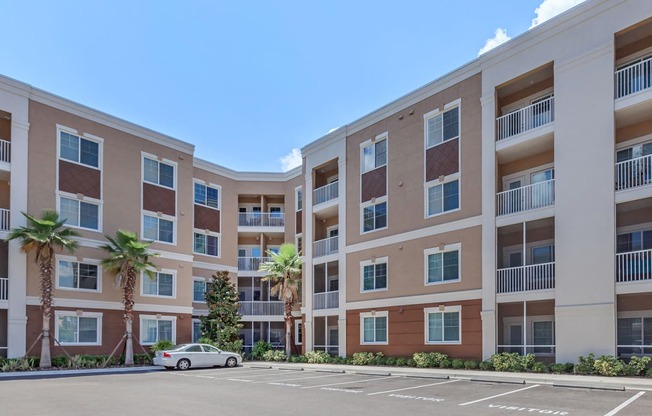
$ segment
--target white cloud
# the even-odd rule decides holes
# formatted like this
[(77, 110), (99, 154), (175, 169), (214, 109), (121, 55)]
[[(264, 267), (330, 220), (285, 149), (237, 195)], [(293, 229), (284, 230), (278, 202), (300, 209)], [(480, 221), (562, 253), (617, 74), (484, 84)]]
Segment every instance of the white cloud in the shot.
[(536, 18), (532, 20), (531, 28), (532, 28), (546, 21), (571, 8), (581, 3), (586, 0), (543, 0), (541, 4), (535, 9)]
[(280, 158), (279, 160), (281, 164), (281, 168), (284, 173), (302, 164), (302, 157), (300, 149), (294, 147), (288, 154)]
[(498, 28), (495, 33), (494, 37), (488, 39), (483, 47), (478, 51), (478, 56), (483, 54), (490, 50), (511, 39), (511, 37), (507, 34), (506, 29)]

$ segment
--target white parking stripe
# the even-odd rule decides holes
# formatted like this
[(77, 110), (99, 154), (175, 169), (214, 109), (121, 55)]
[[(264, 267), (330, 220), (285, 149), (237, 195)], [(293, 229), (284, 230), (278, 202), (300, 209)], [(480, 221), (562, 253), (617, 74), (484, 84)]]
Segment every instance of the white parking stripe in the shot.
[(496, 395), (480, 399), (473, 401), (460, 404), (458, 405), (463, 406), (464, 406), (480, 402), (507, 395), (534, 388), (539, 386), (541, 385), (533, 385), (527, 387), (516, 390), (511, 391)]
[(396, 377), (394, 376), (389, 376), (387, 377), (378, 377), (360, 380), (358, 380), (346, 382), (335, 383), (322, 385), (312, 386), (303, 387), (303, 389), (317, 388), (338, 385), (357, 383), (361, 383), (369, 381), (379, 380), (391, 378)]
[(296, 378), (285, 379), (269, 380), (255, 382), (257, 383), (261, 383), (280, 382), (291, 381), (309, 379), (320, 378), (324, 378), (336, 376), (342, 376), (342, 374), (330, 374), (326, 375), (312, 376)]
[(429, 384), (417, 386), (398, 389), (386, 391), (372, 393), (366, 394), (370, 396), (383, 394), (395, 392), (408, 390), (426, 387), (434, 386), (439, 385), (456, 382), (461, 380), (451, 380), (447, 381)]
[(640, 397), (646, 392), (642, 391), (637, 394), (621, 404), (605, 415), (606, 416), (611, 416), (615, 415), (621, 410), (636, 400)]

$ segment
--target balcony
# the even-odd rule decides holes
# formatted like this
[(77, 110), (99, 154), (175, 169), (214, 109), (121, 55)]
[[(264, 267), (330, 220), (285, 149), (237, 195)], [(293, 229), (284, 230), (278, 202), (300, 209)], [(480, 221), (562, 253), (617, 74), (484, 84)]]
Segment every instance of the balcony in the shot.
[(238, 220), (238, 231), (254, 231), (257, 229), (261, 229), (261, 231), (270, 231), (270, 228), (277, 228), (279, 232), (283, 232), (283, 228), (285, 224), (285, 214), (281, 212), (266, 213), (260, 212), (247, 212), (245, 213), (239, 213)]
[(331, 292), (314, 293), (313, 302), (313, 309), (315, 310), (339, 308), (339, 291), (333, 291)]
[(9, 231), (10, 229), (10, 211), (7, 209), (0, 209), (0, 231)]
[(543, 127), (554, 122), (554, 97), (550, 97), (502, 116), (497, 119), (497, 141), (499, 141), (522, 134), (540, 127)]
[(652, 280), (652, 249), (643, 250), (621, 253), (616, 253), (616, 279), (617, 283), (630, 282), (647, 281)]
[(321, 240), (315, 241), (313, 245), (313, 257), (321, 257), (338, 253), (338, 237), (334, 236)]
[(284, 302), (280, 301), (240, 301), (239, 314), (245, 316), (247, 315), (252, 316), (282, 316), (284, 313)]
[(497, 208), (497, 216), (507, 215), (554, 205), (555, 198), (554, 189), (554, 179), (551, 179), (514, 189), (498, 193), (497, 198), (498, 207)]
[(338, 198), (339, 183), (340, 182), (336, 181), (329, 184), (316, 189), (313, 192), (313, 205), (318, 205)]
[(652, 154), (639, 157), (616, 163), (615, 168), (615, 172), (616, 182), (615, 187), (616, 191), (626, 190), (643, 186), (648, 185), (652, 183)]
[(270, 261), (271, 257), (238, 257), (238, 271), (259, 271), (260, 265), (263, 263)]
[(497, 270), (497, 293), (511, 293), (529, 291), (546, 290), (555, 288), (555, 262), (545, 263), (501, 269)]
[(617, 99), (631, 95), (648, 89), (652, 87), (652, 58), (648, 58), (637, 63), (625, 67), (616, 71), (615, 74), (615, 98)]
[(10, 161), (11, 151), (11, 142), (10, 142), (6, 140), (0, 139), (0, 163), (3, 163), (10, 164), (11, 160)]
[(7, 301), (8, 299), (8, 278), (0, 278), (0, 301)]

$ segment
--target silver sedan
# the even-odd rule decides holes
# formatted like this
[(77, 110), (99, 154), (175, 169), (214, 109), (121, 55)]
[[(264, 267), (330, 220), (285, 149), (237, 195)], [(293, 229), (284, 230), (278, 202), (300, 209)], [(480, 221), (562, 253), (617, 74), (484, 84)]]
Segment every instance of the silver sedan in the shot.
[(215, 366), (236, 367), (242, 363), (242, 358), (239, 354), (231, 352), (223, 351), (211, 345), (194, 343), (177, 345), (167, 350), (161, 351), (157, 351), (153, 361), (154, 365), (163, 366), (167, 369), (173, 369), (186, 370), (192, 367), (211, 367)]

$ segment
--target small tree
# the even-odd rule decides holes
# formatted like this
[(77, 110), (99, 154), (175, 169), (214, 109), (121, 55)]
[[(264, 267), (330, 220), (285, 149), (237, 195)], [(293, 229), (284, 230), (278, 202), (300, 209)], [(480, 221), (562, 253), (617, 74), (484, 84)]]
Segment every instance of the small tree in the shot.
[(233, 352), (240, 353), (242, 349), (242, 341), (239, 337), (238, 331), (243, 326), (239, 322), (241, 318), (239, 311), (239, 300), (238, 293), (235, 286), (229, 279), (229, 275), (227, 271), (218, 271), (211, 276), (211, 280), (207, 284), (205, 298), (208, 309), (208, 316), (201, 316), (201, 335), (213, 341), (218, 348)]

